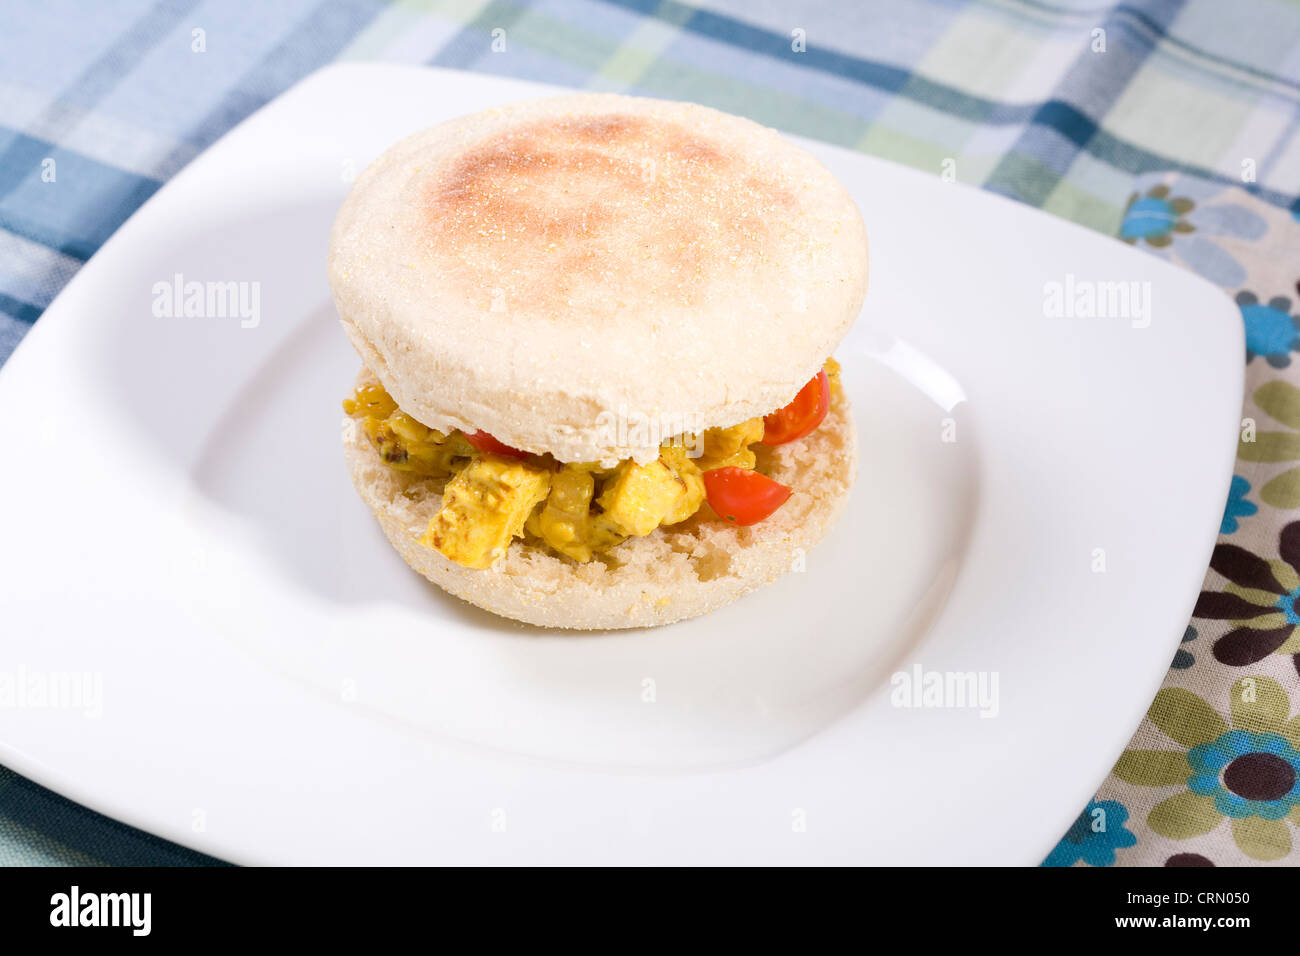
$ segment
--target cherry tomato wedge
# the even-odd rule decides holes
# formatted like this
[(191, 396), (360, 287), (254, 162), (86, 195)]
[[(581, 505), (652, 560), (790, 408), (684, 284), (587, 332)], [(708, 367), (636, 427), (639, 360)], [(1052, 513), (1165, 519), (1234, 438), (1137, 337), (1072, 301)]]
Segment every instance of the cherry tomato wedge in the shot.
[(764, 418), (765, 429), (762, 443), (770, 446), (784, 444), (806, 436), (816, 429), (824, 419), (829, 409), (830, 397), (829, 379), (823, 369), (801, 389), (791, 403)]
[(757, 472), (732, 466), (704, 471), (703, 478), (708, 503), (719, 516), (732, 523), (743, 526), (752, 525), (770, 516), (791, 496), (793, 489)]
[(479, 430), (466, 436), (467, 441), (480, 452), (494, 454), (505, 457), (518, 458), (524, 458), (529, 453), (504, 444), (485, 431)]

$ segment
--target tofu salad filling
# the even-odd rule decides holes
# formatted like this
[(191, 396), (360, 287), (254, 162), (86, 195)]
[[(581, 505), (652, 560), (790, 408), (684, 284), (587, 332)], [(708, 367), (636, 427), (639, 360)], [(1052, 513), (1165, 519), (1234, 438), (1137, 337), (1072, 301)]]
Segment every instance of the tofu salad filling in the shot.
[(583, 564), (631, 538), (686, 521), (707, 505), (721, 519), (737, 525), (752, 525), (773, 514), (790, 496), (792, 489), (758, 472), (754, 445), (780, 445), (804, 437), (819, 427), (840, 387), (838, 362), (831, 358), (790, 404), (767, 416), (664, 442), (659, 458), (642, 466), (629, 459), (607, 468), (598, 463), (561, 463), (549, 455), (536, 455), (506, 446), (487, 433), (441, 432), (427, 427), (405, 414), (377, 380), (364, 381), (342, 405), (389, 467), (444, 482), (440, 507), (420, 541), (457, 564), (476, 569), (490, 568), (519, 536)]

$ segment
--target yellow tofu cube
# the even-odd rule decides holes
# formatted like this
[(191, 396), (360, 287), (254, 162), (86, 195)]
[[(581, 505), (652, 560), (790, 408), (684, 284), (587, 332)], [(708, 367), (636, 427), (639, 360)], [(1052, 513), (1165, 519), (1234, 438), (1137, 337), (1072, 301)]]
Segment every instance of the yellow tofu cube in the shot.
[(764, 422), (762, 418), (754, 418), (730, 427), (707, 429), (702, 436), (702, 453), (695, 462), (701, 470), (730, 466), (752, 469), (756, 463), (754, 453), (748, 449), (748, 445), (761, 441), (764, 433)]
[(554, 549), (580, 562), (591, 561), (592, 553), (589, 526), (591, 517), (590, 508), (595, 482), (591, 472), (566, 466), (553, 476), (549, 495), (537, 517), (535, 533)]
[(612, 478), (608, 480), (598, 501), (603, 511), (603, 517), (610, 526), (621, 533), (629, 535), (647, 535), (663, 523), (665, 518), (676, 510), (686, 490), (684, 481), (660, 459), (643, 466), (630, 461), (622, 462)]
[(660, 460), (675, 474), (682, 484), (682, 492), (677, 503), (663, 519), (662, 525), (672, 525), (685, 520), (693, 515), (701, 506), (706, 494), (701, 468), (688, 456), (687, 449), (681, 446), (665, 446), (662, 451)]
[(479, 569), (488, 568), (504, 555), (514, 537), (521, 535), (526, 521), (536, 505), (548, 495), (551, 472), (523, 462), (487, 455), (470, 461), (445, 487), (441, 509), (432, 518), (421, 543), (437, 550), (451, 560), (468, 567)]

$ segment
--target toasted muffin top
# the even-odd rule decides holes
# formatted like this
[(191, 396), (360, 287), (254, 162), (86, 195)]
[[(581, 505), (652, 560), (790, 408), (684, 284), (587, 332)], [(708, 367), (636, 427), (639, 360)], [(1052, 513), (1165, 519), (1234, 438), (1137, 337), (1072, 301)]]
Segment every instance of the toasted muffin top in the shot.
[(846, 190), (818, 161), (770, 129), (699, 105), (601, 94), (574, 94), (516, 104), (457, 119), (409, 137), (388, 150), (360, 176), (335, 220), (328, 273), (343, 324), (366, 365), (408, 413), (430, 427), (487, 431), (509, 445), (571, 461), (654, 458), (660, 440), (682, 431), (734, 424), (785, 405), (822, 364), (858, 314), (867, 282), (867, 246), (861, 216)]

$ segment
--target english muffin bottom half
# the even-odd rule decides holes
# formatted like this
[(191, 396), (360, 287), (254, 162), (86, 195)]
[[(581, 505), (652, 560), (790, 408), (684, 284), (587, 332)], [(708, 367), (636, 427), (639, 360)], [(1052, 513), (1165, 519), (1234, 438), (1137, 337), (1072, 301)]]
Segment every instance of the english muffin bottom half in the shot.
[[(823, 366), (858, 314), (866, 290), (868, 253), (861, 215), (845, 189), (820, 162), (772, 130), (698, 105), (602, 94), (572, 94), (488, 110), (417, 133), (389, 149), (359, 177), (334, 222), (328, 274), (342, 323), (364, 366), (344, 433), (352, 479), (389, 539), (411, 566), (450, 593), (500, 615), (533, 624), (588, 629), (660, 625), (708, 612), (793, 568), (840, 513), (856, 471), (855, 438), (842, 388), (821, 376), (820, 426), (809, 433), (790, 427), (774, 442), (763, 416), (806, 405)], [(703, 499), (724, 477), (751, 491), (768, 479), (789, 488), (789, 498), (754, 524), (739, 513), (719, 516)], [(717, 445), (693, 465), (671, 448), (674, 430), (622, 427), (632, 421), (674, 424)], [(577, 506), (581, 533), (570, 548), (565, 522)]]
[(780, 446), (759, 449), (758, 470), (794, 490), (788, 500), (768, 518), (747, 528), (727, 523), (706, 506), (687, 521), (630, 538), (587, 563), (578, 563), (543, 546), (518, 538), (489, 570), (460, 566), (421, 541), (433, 516), (441, 509), (444, 481), (394, 469), (351, 419), (345, 419), (344, 446), (352, 481), (392, 545), (412, 568), (450, 594), (493, 613), (532, 625), (585, 630), (648, 627), (673, 623), (713, 611), (803, 565), (805, 553), (821, 540), (842, 512), (857, 473), (856, 436), (847, 400), (837, 389), (826, 418), (811, 435)]

